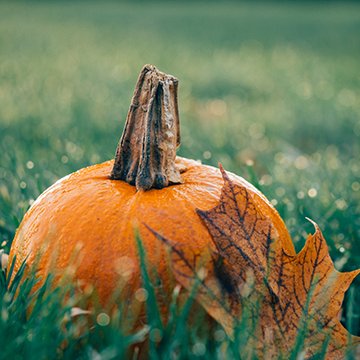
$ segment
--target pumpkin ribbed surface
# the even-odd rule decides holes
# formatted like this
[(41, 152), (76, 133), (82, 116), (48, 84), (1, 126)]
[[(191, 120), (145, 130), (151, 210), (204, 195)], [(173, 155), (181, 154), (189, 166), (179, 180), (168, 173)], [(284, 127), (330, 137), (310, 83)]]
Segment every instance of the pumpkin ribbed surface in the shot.
[[(138, 228), (146, 251), (148, 263), (157, 270), (165, 293), (170, 293), (174, 285), (168, 263), (167, 248), (145, 226), (145, 224), (180, 247), (185, 254), (192, 258), (194, 254), (205, 257), (214, 246), (208, 231), (197, 215), (196, 209), (208, 210), (218, 204), (223, 181), (219, 170), (178, 156), (175, 163), (186, 170), (182, 173), (182, 183), (159, 190), (141, 191), (123, 181), (109, 180), (109, 174), (113, 165), (113, 160), (82, 169), (58, 181), (38, 198), (26, 214), (17, 232), (11, 249), (10, 262), (16, 253), (15, 271), (27, 257), (28, 266), (37, 261), (37, 275), (43, 278), (52, 270), (61, 275), (71, 263), (74, 268), (74, 278), (84, 286), (89, 283), (94, 286), (102, 303), (106, 302), (117, 286), (122, 275), (132, 273), (126, 280), (132, 294), (140, 285), (140, 275), (134, 229)], [(285, 241), (284, 248), (293, 253), (293, 246), (286, 228), (277, 212), (261, 193), (243, 179), (235, 175), (230, 175), (233, 181), (248, 188), (263, 213), (270, 217), (281, 238)]]

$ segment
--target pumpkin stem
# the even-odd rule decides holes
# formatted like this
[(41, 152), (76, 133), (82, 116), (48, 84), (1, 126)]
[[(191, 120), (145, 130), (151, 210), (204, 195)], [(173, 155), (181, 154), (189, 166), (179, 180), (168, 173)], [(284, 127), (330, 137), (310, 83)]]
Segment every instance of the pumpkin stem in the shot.
[(138, 190), (148, 190), (152, 188), (160, 189), (172, 184), (181, 183), (180, 171), (175, 164), (176, 150), (180, 143), (180, 132), (177, 96), (178, 80), (174, 77), (161, 72), (153, 65), (145, 65), (141, 71), (136, 85), (122, 136), (116, 150), (114, 166), (109, 178), (117, 180), (123, 180), (130, 184), (135, 185)]

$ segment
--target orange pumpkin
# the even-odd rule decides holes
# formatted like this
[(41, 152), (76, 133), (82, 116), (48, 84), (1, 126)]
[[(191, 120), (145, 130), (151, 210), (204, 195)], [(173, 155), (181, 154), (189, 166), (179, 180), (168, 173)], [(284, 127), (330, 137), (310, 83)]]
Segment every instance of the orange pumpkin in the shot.
[[(170, 294), (175, 284), (167, 259), (167, 249), (148, 228), (149, 227), (173, 242), (182, 249), (184, 256), (197, 254), (211, 260), (210, 252), (214, 250), (212, 239), (207, 229), (197, 214), (196, 209), (208, 210), (218, 204), (223, 183), (222, 175), (217, 168), (203, 165), (195, 161), (176, 156), (176, 149), (180, 143), (179, 120), (177, 102), (177, 79), (161, 72), (147, 64), (141, 71), (135, 90), (123, 134), (116, 153), (115, 159), (82, 169), (61, 179), (44, 192), (33, 204), (24, 217), (13, 242), (9, 262), (16, 256), (15, 271), (26, 258), (29, 267), (37, 261), (37, 276), (44, 278), (51, 270), (61, 275), (69, 265), (73, 264), (74, 281), (80, 282), (84, 288), (88, 283), (95, 288), (102, 303), (106, 303), (118, 285), (121, 278), (126, 278), (130, 299), (141, 285), (141, 281), (134, 228), (138, 228), (146, 252), (149, 265), (157, 270), (165, 294)], [(293, 253), (293, 246), (286, 228), (278, 213), (261, 193), (241, 177), (230, 174), (232, 181), (246, 187), (262, 212), (270, 218), (284, 243), (283, 247)]]

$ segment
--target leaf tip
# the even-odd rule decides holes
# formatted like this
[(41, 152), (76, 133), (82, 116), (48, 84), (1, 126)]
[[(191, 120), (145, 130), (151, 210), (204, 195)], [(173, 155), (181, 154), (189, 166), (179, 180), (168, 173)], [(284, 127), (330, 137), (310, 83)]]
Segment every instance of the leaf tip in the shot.
[(206, 212), (206, 211), (196, 208), (195, 211), (196, 212), (198, 216), (203, 217)]
[(226, 171), (220, 162), (218, 164), (221, 174), (223, 178), (224, 182), (230, 182), (230, 179)]
[(315, 233), (319, 231), (320, 231), (320, 229), (317, 223), (308, 217), (305, 217), (305, 219), (311, 223), (314, 227), (315, 229)]

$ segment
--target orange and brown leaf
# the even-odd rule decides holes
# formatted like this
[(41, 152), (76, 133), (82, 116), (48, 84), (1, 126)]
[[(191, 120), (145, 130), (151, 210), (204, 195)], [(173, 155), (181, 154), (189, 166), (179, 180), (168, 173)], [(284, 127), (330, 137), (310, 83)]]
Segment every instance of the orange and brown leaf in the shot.
[[(348, 347), (360, 343), (360, 338), (350, 335), (340, 322), (338, 318), (345, 292), (360, 270), (346, 273), (337, 272), (329, 255), (326, 242), (318, 226), (314, 223), (315, 233), (309, 236), (304, 247), (298, 254), (285, 252), (285, 241), (276, 229), (271, 219), (256, 203), (251, 192), (246, 187), (233, 183), (222, 168), (224, 183), (219, 205), (208, 211), (198, 210), (198, 214), (208, 229), (217, 250), (210, 262), (197, 254), (192, 259), (168, 239), (159, 238), (170, 247), (174, 272), (177, 279), (184, 287), (190, 290), (196, 281), (199, 285), (198, 300), (206, 309), (229, 333), (233, 332), (236, 321), (240, 314), (246, 311), (251, 314), (249, 327), (255, 329), (250, 340), (260, 358), (276, 358), (281, 354), (286, 357), (292, 350), (301, 336), (307, 359), (323, 350), (326, 344), (326, 359), (342, 359)], [(208, 264), (206, 276), (197, 276), (204, 263)]]
[[(270, 220), (256, 205), (247, 189), (232, 182), (222, 169), (224, 182), (220, 203), (214, 208), (208, 211), (197, 211), (207, 227), (221, 256), (230, 263), (238, 277), (238, 286), (243, 286), (245, 273), (252, 272), (255, 280), (251, 296), (256, 300), (261, 299), (257, 336), (262, 339), (261, 346), (268, 349), (274, 344), (285, 353), (290, 352), (296, 341), (300, 329), (306, 325), (305, 344), (307, 356), (313, 355), (321, 349), (325, 341), (329, 339), (327, 354), (328, 358), (341, 358), (344, 350), (350, 342), (356, 342), (360, 340), (350, 336), (340, 323), (338, 317), (345, 292), (354, 278), (360, 272), (340, 273), (336, 271), (329, 255), (327, 245), (319, 228), (315, 225), (315, 233), (309, 236), (303, 250), (298, 254), (287, 254), (282, 247), (282, 240)], [(265, 344), (265, 339), (270, 337), (272, 344)]]
[[(169, 247), (170, 251), (171, 263), (175, 277), (182, 286), (190, 291), (196, 290), (196, 298), (212, 317), (220, 323), (229, 333), (235, 324), (234, 312), (240, 313), (237, 300), (232, 291), (224, 291), (224, 286), (235, 286), (235, 284), (231, 284), (232, 278), (229, 278), (228, 284), (225, 277), (227, 273), (223, 275), (218, 273), (222, 269), (226, 269), (224, 264), (219, 265), (219, 261), (223, 261), (217, 254), (213, 254), (213, 258), (209, 259), (199, 253), (191, 253), (187, 250), (185, 251), (177, 244), (172, 242), (155, 231), (151, 228), (147, 226), (148, 229), (162, 242)], [(218, 277), (222, 275), (223, 283), (219, 283)]]

